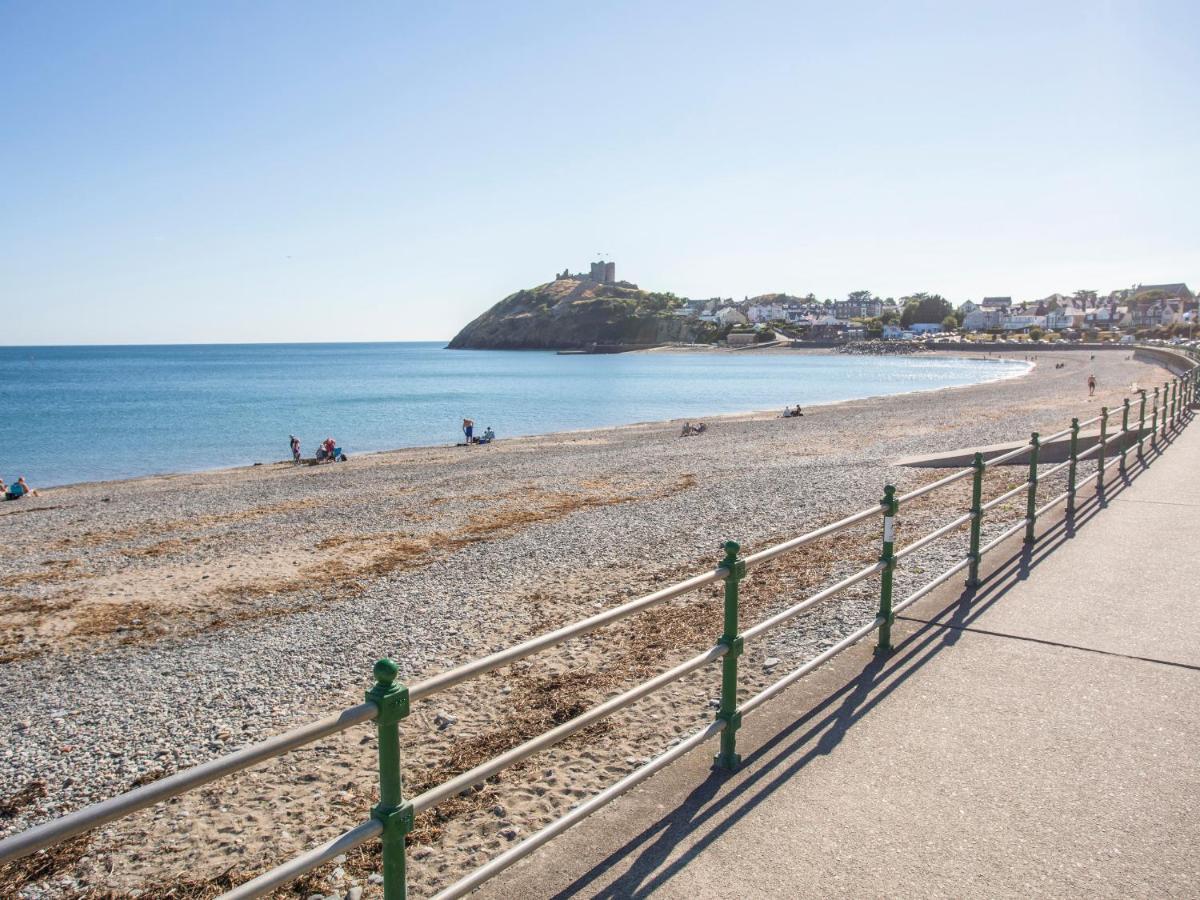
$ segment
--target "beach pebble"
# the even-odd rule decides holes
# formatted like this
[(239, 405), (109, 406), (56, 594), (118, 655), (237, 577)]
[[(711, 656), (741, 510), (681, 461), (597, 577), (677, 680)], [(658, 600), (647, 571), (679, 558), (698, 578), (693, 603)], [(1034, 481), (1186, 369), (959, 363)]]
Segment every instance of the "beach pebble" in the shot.
[(776, 657), (769, 657), (764, 660), (763, 665), (764, 669), (770, 669), (776, 666), (780, 663), (780, 659)]
[(434, 723), (441, 729), (445, 729), (453, 725), (457, 722), (457, 718), (448, 713), (439, 711), (434, 718)]

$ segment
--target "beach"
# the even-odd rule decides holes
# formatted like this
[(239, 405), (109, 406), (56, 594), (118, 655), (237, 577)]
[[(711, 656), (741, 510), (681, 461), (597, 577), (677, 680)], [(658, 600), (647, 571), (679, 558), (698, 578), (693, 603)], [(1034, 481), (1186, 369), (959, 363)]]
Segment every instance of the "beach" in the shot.
[[(707, 432), (682, 439), (680, 420), (500, 440), (491, 446), (417, 448), (354, 456), (348, 463), (296, 468), (289, 463), (70, 486), (0, 507), (8, 558), (0, 583), (0, 792), (3, 835), (360, 701), (376, 657), (391, 655), (411, 682), (717, 565), (726, 539), (750, 552), (876, 503), (889, 482), (906, 491), (945, 473), (894, 466), (903, 455), (1023, 439), (1118, 406), (1132, 384), (1161, 385), (1169, 373), (1128, 353), (1041, 352), (1028, 375), (984, 384), (805, 408), (804, 418), (780, 419), (778, 410), (706, 418)], [(372, 802), (376, 768), (373, 729), (364, 726), (107, 827), (79, 841), (19, 896), (158, 896), (172, 882), (190, 883), (188, 897), (206, 897), (364, 820)], [(719, 591), (703, 591), (420, 703), (403, 726), (406, 793), (437, 783), (711, 644), (720, 632)], [(710, 667), (418, 819), (409, 880), (415, 897), (432, 893), (711, 719), (719, 677)], [(745, 585), (745, 623), (756, 621), (879, 555), (878, 523), (871, 522), (758, 569)], [(810, 657), (873, 616), (878, 588), (870, 579), (746, 651), (742, 666), (747, 691)], [(375, 897), (373, 847), (306, 881), (300, 895), (344, 893), (356, 883)], [(969, 483), (901, 510), (898, 541), (966, 511)], [(967, 537), (961, 532), (907, 559), (896, 575), (897, 591), (910, 590), (963, 556)], [(1018, 466), (989, 476), (989, 497), (1025, 478)], [(1019, 513), (1020, 501), (984, 525), (993, 535)], [(1089, 372), (1099, 380), (1095, 398), (1086, 395)]]

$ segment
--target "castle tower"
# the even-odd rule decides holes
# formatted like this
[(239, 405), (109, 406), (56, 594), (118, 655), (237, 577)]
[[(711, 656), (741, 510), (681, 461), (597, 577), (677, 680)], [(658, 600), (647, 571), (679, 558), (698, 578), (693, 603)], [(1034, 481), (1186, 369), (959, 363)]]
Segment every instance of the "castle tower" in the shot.
[(604, 277), (603, 279), (605, 283), (615, 283), (615, 262), (607, 262), (603, 264), (604, 268)]

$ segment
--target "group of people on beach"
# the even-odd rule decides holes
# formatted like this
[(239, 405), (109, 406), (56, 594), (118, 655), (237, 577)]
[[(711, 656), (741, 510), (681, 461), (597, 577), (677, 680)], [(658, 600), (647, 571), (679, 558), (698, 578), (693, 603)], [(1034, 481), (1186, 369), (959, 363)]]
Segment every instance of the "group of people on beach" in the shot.
[(21, 499), (26, 496), (38, 496), (38, 492), (30, 487), (23, 476), (20, 476), (14, 484), (7, 485), (0, 479), (0, 494), (4, 501), (13, 501)]
[(468, 446), (472, 444), (490, 444), (495, 438), (495, 433), (489, 425), (482, 434), (477, 436), (474, 433), (474, 420), (465, 417), (462, 421), (462, 429), (465, 439), (465, 443), (459, 446)]
[(794, 409), (786, 406), (785, 407), (782, 414), (782, 418), (803, 417), (804, 415), (801, 406), (797, 404)]
[[(348, 458), (332, 437), (328, 437), (319, 444), (314, 457), (316, 463), (326, 462), (346, 461)], [(294, 435), (290, 435), (290, 448), (294, 464), (299, 464), (303, 461), (300, 440)]]
[(693, 426), (690, 422), (685, 422), (682, 428), (681, 435), (679, 436), (689, 436), (702, 434), (706, 432), (707, 428), (706, 424), (704, 422), (700, 422)]

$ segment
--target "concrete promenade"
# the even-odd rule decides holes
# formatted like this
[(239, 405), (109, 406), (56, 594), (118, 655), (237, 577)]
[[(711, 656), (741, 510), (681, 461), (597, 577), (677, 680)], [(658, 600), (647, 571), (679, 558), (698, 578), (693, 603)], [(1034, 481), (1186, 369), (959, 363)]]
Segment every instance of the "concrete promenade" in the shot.
[(711, 753), (701, 749), (572, 830), (483, 889), (481, 896), (724, 898), (783, 897), (1199, 897), (1200, 882), (1200, 590), (1200, 424), (1188, 428), (1126, 482), (1110, 481), (1107, 506), (1083, 502), (1073, 526), (1060, 519), (1038, 524), (1044, 537), (1030, 553), (1017, 540), (990, 556), (986, 583), (973, 597), (952, 585), (906, 610), (896, 625), (897, 652), (882, 665), (860, 644), (748, 719), (738, 738), (744, 766), (732, 776), (709, 772)]

